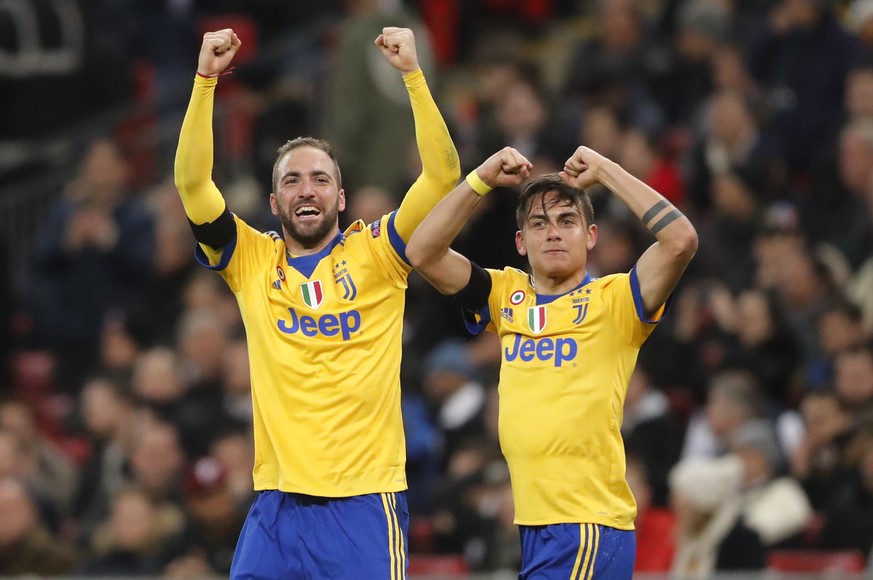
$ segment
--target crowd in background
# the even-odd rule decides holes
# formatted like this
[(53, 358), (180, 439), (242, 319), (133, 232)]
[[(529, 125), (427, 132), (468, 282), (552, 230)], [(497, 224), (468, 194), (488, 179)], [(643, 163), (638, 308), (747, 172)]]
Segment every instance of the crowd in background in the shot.
[[(416, 29), (422, 65), (468, 171), (505, 144), (533, 160), (536, 174), (555, 171), (580, 143), (618, 162), (689, 215), (700, 234), (700, 251), (671, 301), (669, 313), (642, 350), (623, 414), (629, 481), (639, 505), (637, 568), (694, 576), (702, 570), (764, 569), (769, 551), (782, 548), (855, 550), (866, 560), (873, 549), (873, 0), (477, 0), (286, 2), (82, 1), (71, 25), (52, 2), (29, 2), (47, 41), (45, 56), (63, 60), (66, 23), (83, 33), (79, 64), (51, 73), (27, 67), (0, 74), (2, 148), (81, 125), (110, 107), (145, 98), (160, 104), (152, 125), (176, 132), (194, 74), (201, 30), (233, 25), (244, 42), (237, 71), (220, 80), (216, 175), (231, 210), (265, 230), (277, 229), (266, 203), (276, 148), (303, 133), (327, 138), (336, 149), (349, 202), (345, 217), (369, 222), (392, 210), (418, 172), (411, 117), (402, 83), (386, 71), (372, 42), (385, 24)], [(0, 342), (5, 363), (0, 384), (0, 574), (171, 575), (226, 574), (252, 492), (251, 408), (245, 336), (233, 297), (218, 276), (195, 265), (192, 235), (171, 179), (174, 141), (131, 156), (123, 123), (87, 141), (36, 234), (26, 273), (3, 279)], [(402, 380), (413, 554), (459, 554), (472, 571), (517, 569), (520, 553), (506, 469), (496, 438), (498, 344), (493, 336), (470, 339), (454, 306), (413, 274), (407, 299)], [(514, 191), (491, 193), (453, 246), (484, 267), (525, 266), (514, 247)], [(594, 276), (629, 270), (652, 239), (643, 226), (605, 191), (591, 190), (599, 236), (588, 266)], [(0, 27), (16, 27), (15, 13), (0, 6)], [(46, 159), (17, 168), (21, 175), (40, 172)]]

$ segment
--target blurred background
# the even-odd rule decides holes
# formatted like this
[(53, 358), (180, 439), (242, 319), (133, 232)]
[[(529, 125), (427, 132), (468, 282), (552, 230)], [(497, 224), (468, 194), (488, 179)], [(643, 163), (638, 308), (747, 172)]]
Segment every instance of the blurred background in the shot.
[[(623, 425), (630, 483), (639, 504), (637, 570), (648, 577), (787, 577), (792, 573), (859, 575), (870, 565), (873, 531), (873, 0), (247, 0), (1, 0), (0, 16), (0, 575), (226, 577), (240, 527), (252, 498), (249, 378), (244, 334), (235, 301), (219, 277), (194, 265), (193, 240), (171, 176), (174, 153), (204, 31), (232, 27), (243, 41), (233, 74), (221, 78), (216, 96), (214, 177), (233, 211), (261, 229), (277, 229), (266, 203), (277, 147), (299, 134), (323, 137), (335, 145), (350, 206), (340, 219), (372, 221), (395, 208), (419, 170), (407, 91), (372, 43), (384, 25), (413, 27), (422, 66), (468, 171), (505, 144), (519, 148), (542, 174), (556, 169), (582, 143), (622, 164), (688, 214), (700, 233), (700, 250), (672, 300), (669, 314), (644, 347), (628, 393)], [(404, 329), (403, 406), (408, 442), (410, 576), (421, 578), (513, 578), (521, 557), (507, 475), (496, 439), (496, 375), (500, 354), (495, 337), (469, 338), (453, 305), (412, 274)], [(501, 190), (489, 196), (453, 245), (483, 267), (526, 266), (513, 247), (515, 194)], [(588, 263), (592, 276), (627, 271), (653, 239), (607, 191), (591, 190), (600, 237)]]

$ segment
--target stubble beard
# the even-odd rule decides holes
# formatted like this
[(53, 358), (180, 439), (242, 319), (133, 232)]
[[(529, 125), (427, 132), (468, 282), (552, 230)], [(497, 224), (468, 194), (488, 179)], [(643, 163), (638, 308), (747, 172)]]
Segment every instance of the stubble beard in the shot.
[(285, 209), (280, 207), (279, 212), (279, 217), (286, 234), (294, 240), (301, 246), (305, 248), (312, 248), (317, 247), (323, 243), (327, 238), (333, 236), (338, 227), (338, 212), (336, 204), (325, 210), (320, 217), (321, 219), (318, 224), (311, 224), (302, 229), (294, 220), (294, 216)]

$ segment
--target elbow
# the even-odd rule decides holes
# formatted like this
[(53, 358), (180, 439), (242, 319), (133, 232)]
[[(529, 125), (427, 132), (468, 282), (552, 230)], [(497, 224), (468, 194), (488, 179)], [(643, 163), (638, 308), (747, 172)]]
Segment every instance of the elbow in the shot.
[(672, 232), (671, 239), (669, 245), (675, 260), (686, 264), (690, 262), (698, 250), (699, 238), (696, 230), (690, 222), (686, 220), (685, 227), (675, 228), (679, 231)]
[(425, 254), (419, 244), (414, 243), (411, 239), (406, 248), (406, 257), (412, 267), (418, 270), (426, 263), (426, 259)]

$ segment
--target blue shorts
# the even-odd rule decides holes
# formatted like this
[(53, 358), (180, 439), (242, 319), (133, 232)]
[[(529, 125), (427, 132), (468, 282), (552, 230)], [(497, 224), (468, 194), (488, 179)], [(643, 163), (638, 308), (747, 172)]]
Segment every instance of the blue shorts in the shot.
[(543, 526), (519, 526), (522, 551), (522, 564), (518, 580), (630, 580), (633, 575), (636, 547), (635, 532), (594, 524), (555, 524)]
[(238, 540), (230, 573), (231, 579), (301, 579), (350, 579), (399, 580), (407, 578), (409, 516), (405, 492), (371, 494), (346, 498), (322, 498), (270, 490), (258, 492)]

